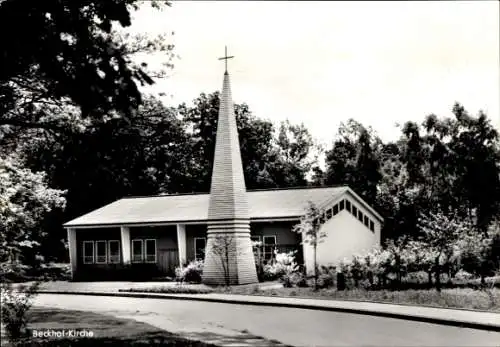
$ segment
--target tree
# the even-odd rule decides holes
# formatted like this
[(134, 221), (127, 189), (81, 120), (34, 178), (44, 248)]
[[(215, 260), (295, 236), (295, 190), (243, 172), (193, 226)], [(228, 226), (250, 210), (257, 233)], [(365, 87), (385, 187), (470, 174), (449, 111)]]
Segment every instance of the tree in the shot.
[[(303, 125), (294, 125), (284, 121), (276, 135), (271, 122), (257, 118), (251, 112), (247, 104), (234, 104), (246, 185), (248, 189), (255, 189), (287, 187), (307, 184), (306, 176), (312, 165), (314, 159), (309, 158), (313, 143), (311, 136)], [(194, 104), (191, 108), (185, 104), (181, 104), (178, 109), (180, 115), (185, 122), (192, 135), (192, 154), (198, 164), (191, 169), (197, 178), (193, 183), (193, 191), (209, 192), (210, 186), (210, 178), (212, 170), (212, 163), (215, 147), (215, 139), (220, 98), (219, 91), (208, 95), (203, 93), (194, 100)]]
[[(76, 106), (79, 111), (79, 117), (99, 120), (115, 113), (129, 117), (143, 101), (137, 84), (152, 84), (153, 80), (146, 72), (144, 63), (139, 65), (134, 63), (131, 56), (138, 52), (155, 47), (169, 53), (173, 47), (165, 44), (160, 40), (135, 40), (135, 45), (126, 45), (116, 28), (131, 26), (131, 12), (139, 7), (136, 0), (102, 2), (98, 1), (18, 0), (5, 0), (0, 3), (0, 39), (3, 53), (0, 57), (0, 125), (8, 124), (16, 127), (53, 129), (62, 130), (61, 119), (52, 119), (53, 110), (68, 105)], [(29, 22), (29, 26), (17, 31), (18, 26)], [(160, 1), (154, 1), (152, 6), (161, 7)]]
[(326, 159), (327, 169), (325, 173), (325, 182), (327, 185), (336, 184), (343, 184), (348, 185), (364, 198), (368, 202), (373, 205), (376, 203), (377, 191), (377, 187), (381, 179), (380, 166), (380, 156), (381, 140), (371, 128), (367, 128), (351, 118), (346, 124), (342, 123), (339, 130), (332, 148), (326, 152)]
[(65, 204), (64, 191), (47, 188), (44, 174), (33, 172), (23, 167), (22, 162), (16, 156), (0, 156), (0, 265), (3, 275), (9, 272), (16, 263), (33, 263), (37, 254), (37, 247), (47, 232), (39, 227), (45, 214), (53, 209), (63, 209)]
[(307, 176), (311, 171), (318, 158), (314, 155), (313, 151), (318, 149), (311, 136), (304, 124), (294, 125), (287, 120), (281, 122), (275, 140), (274, 156), (275, 161), (274, 165), (270, 166), (269, 170), (277, 186), (282, 187), (304, 186), (307, 185)]
[(487, 233), (488, 227), (494, 219), (500, 215), (500, 138), (498, 132), (487, 118), (485, 114), (480, 112), (477, 118), (471, 117), (460, 104), (455, 104), (453, 110), (455, 119), (450, 130), (451, 136), (448, 146), (455, 154), (455, 161), (457, 178), (453, 187), (453, 193), (461, 197), (469, 215), (476, 214), (476, 223), (480, 231)]
[(464, 270), (477, 276), (481, 279), (481, 284), (484, 288), (486, 284), (486, 277), (493, 275), (500, 267), (500, 254), (499, 250), (500, 240), (500, 227), (498, 224), (489, 228), (489, 232), (487, 234), (475, 232), (471, 230), (468, 232), (463, 234), (457, 242), (457, 246), (461, 264)]
[(455, 251), (454, 247), (461, 236), (464, 235), (474, 227), (469, 221), (457, 218), (456, 214), (430, 213), (419, 217), (419, 227), (422, 233), (421, 240), (425, 245), (427, 252), (431, 255), (434, 264), (435, 282), (437, 291), (441, 291), (441, 274), (444, 268), (449, 262)]
[(317, 286), (319, 271), (317, 261), (317, 248), (319, 243), (321, 243), (326, 236), (325, 232), (321, 229), (322, 224), (321, 221), (324, 211), (320, 210), (313, 202), (309, 201), (305, 214), (301, 219), (299, 223), (293, 226), (293, 231), (302, 234), (303, 242), (312, 246), (313, 250), (314, 276), (314, 287), (317, 291)]
[(194, 159), (190, 154), (189, 138), (183, 128), (182, 122), (176, 118), (175, 110), (167, 108), (159, 101), (153, 98), (147, 98), (136, 114), (127, 121), (121, 118), (111, 119), (96, 126), (88, 127), (79, 132), (74, 132), (57, 136), (44, 136), (44, 132), (32, 130), (23, 136), (18, 148), (28, 166), (33, 170), (46, 172), (47, 183), (54, 188), (67, 190), (67, 206), (64, 212), (59, 210), (49, 213), (44, 220), (45, 228), (52, 231), (41, 245), (46, 254), (54, 256), (58, 261), (66, 258), (67, 252), (60, 240), (65, 239), (66, 234), (62, 226), (64, 222), (128, 195), (151, 195), (165, 193), (189, 192), (191, 181), (190, 174)]
[(226, 286), (230, 286), (232, 281), (231, 272), (235, 271), (231, 267), (230, 258), (236, 256), (240, 256), (240, 251), (237, 247), (235, 238), (231, 235), (224, 234), (224, 235), (217, 234), (217, 235), (212, 236), (213, 240), (211, 244), (211, 252), (209, 253), (219, 265), (223, 273), (224, 277), (224, 283)]

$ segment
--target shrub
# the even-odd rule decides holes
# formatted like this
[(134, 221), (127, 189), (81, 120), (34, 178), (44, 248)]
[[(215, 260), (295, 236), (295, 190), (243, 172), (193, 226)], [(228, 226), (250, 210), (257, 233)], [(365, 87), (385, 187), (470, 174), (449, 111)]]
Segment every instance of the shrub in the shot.
[(7, 261), (9, 262), (0, 262), (0, 282), (4, 283), (9, 282), (20, 282), (29, 281), (31, 278), (27, 274), (29, 267), (19, 262), (13, 262)]
[(34, 277), (40, 280), (71, 280), (71, 264), (67, 263), (49, 263), (45, 264), (43, 262), (40, 266), (32, 270)]
[(1, 289), (1, 319), (5, 326), (6, 332), (11, 339), (17, 339), (21, 337), (25, 331), (27, 323), (27, 311), (31, 308), (33, 299), (39, 286), (39, 282), (36, 282), (29, 286), (19, 286), (15, 291), (11, 284), (2, 284)]
[(305, 287), (307, 286), (307, 282), (305, 277), (302, 273), (298, 272), (294, 272), (292, 273), (288, 273), (283, 275), (280, 279), (280, 280), (285, 288), (291, 288), (296, 286), (299, 287)]
[(140, 288), (120, 289), (119, 292), (144, 292), (153, 293), (174, 294), (206, 294), (211, 293), (214, 291), (209, 288), (201, 288), (185, 286), (165, 286), (163, 287)]
[(195, 283), (202, 283), (203, 264), (204, 265), (203, 261), (196, 260), (190, 262), (187, 266), (183, 267), (177, 267), (175, 270), (176, 280), (180, 282)]
[(462, 269), (461, 269), (455, 274), (454, 279), (455, 279), (460, 282), (465, 282), (469, 280), (474, 279), (475, 276), (472, 274)]
[(411, 283), (416, 284), (427, 284), (428, 282), (428, 275), (426, 272), (422, 271), (419, 271), (415, 272), (411, 272), (407, 274), (402, 278), (403, 282)]
[(335, 281), (334, 280), (334, 275), (329, 273), (323, 273), (318, 276), (317, 284), (317, 288), (321, 289), (326, 288), (328, 288), (334, 286)]
[(269, 280), (273, 280), (280, 279), (284, 276), (288, 276), (293, 273), (298, 272), (299, 267), (295, 261), (295, 252), (281, 253), (275, 252), (275, 259), (269, 264), (265, 265), (263, 270), (264, 274), (264, 279)]

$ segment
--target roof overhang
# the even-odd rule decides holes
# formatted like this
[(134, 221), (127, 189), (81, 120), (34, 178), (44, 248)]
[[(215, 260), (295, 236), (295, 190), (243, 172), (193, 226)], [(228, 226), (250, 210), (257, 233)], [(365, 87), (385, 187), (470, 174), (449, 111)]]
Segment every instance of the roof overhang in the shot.
[[(86, 224), (82, 225), (74, 224), (69, 224), (67, 223), (62, 226), (66, 229), (88, 229), (109, 228), (132, 227), (152, 227), (165, 226), (188, 225), (201, 225), (208, 224), (210, 220), (207, 219), (203, 220), (193, 220), (187, 221), (183, 220), (175, 221), (163, 221), (151, 222), (129, 223), (117, 223), (95, 224)], [(267, 222), (271, 223), (278, 222), (290, 222), (299, 221), (301, 216), (286, 216), (284, 217), (258, 218), (250, 218), (250, 223), (260, 223)]]

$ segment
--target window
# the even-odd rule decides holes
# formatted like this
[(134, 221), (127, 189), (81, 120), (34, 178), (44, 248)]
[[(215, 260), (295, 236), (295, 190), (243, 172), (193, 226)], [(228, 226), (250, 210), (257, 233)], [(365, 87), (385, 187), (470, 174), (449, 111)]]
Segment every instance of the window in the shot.
[(156, 245), (156, 240), (154, 239), (148, 239), (144, 241), (145, 249), (145, 253), (144, 251), (145, 257), (145, 261), (148, 263), (156, 263), (157, 252)]
[(84, 241), (83, 244), (83, 263), (86, 264), (93, 264), (94, 262), (94, 242), (92, 241)]
[(374, 223), (371, 219), (370, 222), (370, 226), (369, 227), (371, 231), (374, 231)]
[(364, 218), (364, 222), (365, 226), (367, 226), (368, 228), (369, 224), (369, 219), (365, 214)]
[(360, 211), (358, 211), (358, 220), (361, 222), (363, 222), (363, 213)]
[(351, 211), (354, 216), (357, 217), (358, 213), (358, 211), (357, 206), (356, 208), (353, 204), (352, 206), (352, 210)]
[(330, 209), (329, 208), (326, 212), (326, 220), (328, 220), (332, 218), (332, 210)]
[(263, 251), (263, 255), (265, 260), (269, 260), (273, 258), (276, 245), (276, 237), (275, 235), (272, 235), (268, 236), (264, 236), (263, 239), (264, 248)]
[(351, 212), (351, 205), (350, 201), (346, 200), (345, 199), (346, 209), (347, 211)]
[(321, 224), (325, 223), (326, 219), (325, 217), (326, 213), (322, 213), (319, 219), (320, 224)]
[(338, 204), (337, 206), (336, 204), (333, 208), (333, 215), (336, 216), (334, 215), (338, 214), (339, 210)]
[(143, 260), (143, 240), (134, 239), (136, 240), (132, 240), (132, 262), (142, 262)]
[(344, 209), (344, 200), (342, 200), (341, 202), (340, 200), (339, 207), (339, 211), (345, 210)]
[(116, 240), (109, 240), (108, 243), (108, 262), (112, 264), (120, 263), (120, 241)]
[(107, 262), (107, 252), (106, 241), (96, 241), (95, 244), (96, 261), (94, 261), (98, 264), (106, 264)]
[(205, 257), (206, 239), (204, 238), (194, 238), (194, 242), (195, 258), (196, 260), (200, 260), (203, 261)]

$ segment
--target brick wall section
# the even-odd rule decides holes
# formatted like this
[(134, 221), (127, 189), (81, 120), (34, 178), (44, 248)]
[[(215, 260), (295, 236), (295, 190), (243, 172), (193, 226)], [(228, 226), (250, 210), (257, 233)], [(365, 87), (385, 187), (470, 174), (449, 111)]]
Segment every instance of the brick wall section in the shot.
[[(230, 284), (246, 284), (258, 282), (250, 237), (249, 207), (243, 171), (239, 141), (228, 73), (225, 72), (219, 110), (214, 158), (209, 202), (207, 240), (203, 277), (203, 282), (207, 284), (225, 284), (228, 275)], [(226, 244), (224, 253), (214, 251), (219, 244), (219, 250), (221, 242)]]

